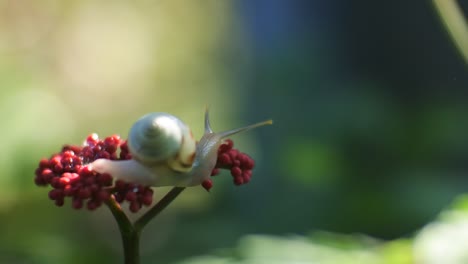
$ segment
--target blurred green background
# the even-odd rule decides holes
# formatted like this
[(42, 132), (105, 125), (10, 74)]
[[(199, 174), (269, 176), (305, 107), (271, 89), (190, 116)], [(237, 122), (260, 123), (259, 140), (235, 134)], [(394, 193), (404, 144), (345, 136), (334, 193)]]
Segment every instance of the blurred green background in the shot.
[[(204, 105), (210, 104), (213, 129), (223, 130), (270, 118), (274, 119), (276, 125), (235, 136), (236, 146), (256, 159), (257, 164), (252, 182), (242, 187), (234, 187), (228, 174), (216, 178), (211, 194), (198, 187), (187, 190), (143, 231), (141, 247), (143, 263), (384, 263), (411, 263), (418, 258), (424, 263), (430, 248), (424, 232), (438, 223), (455, 219), (438, 214), (458, 196), (468, 191), (468, 83), (467, 64), (456, 49), (430, 1), (281, 1), (277, 0), (197, 1), (116, 1), (2, 0), (0, 4), (0, 108), (2, 147), (0, 156), (0, 263), (122, 263), (122, 252), (118, 228), (105, 206), (94, 212), (72, 210), (69, 203), (62, 208), (55, 207), (46, 195), (48, 191), (33, 184), (34, 171), (40, 159), (58, 151), (64, 143), (79, 144), (93, 131), (104, 137), (116, 133), (124, 137), (133, 122), (146, 112), (165, 111), (178, 116), (190, 126), (198, 139), (202, 135)], [(468, 230), (464, 206), (453, 206), (461, 223), (452, 230)], [(162, 197), (168, 188), (155, 189), (155, 197)], [(468, 247), (468, 232), (454, 231), (467, 236), (459, 238)], [(460, 1), (461, 8), (468, 15), (468, 2)], [(453, 238), (439, 242), (445, 245)]]

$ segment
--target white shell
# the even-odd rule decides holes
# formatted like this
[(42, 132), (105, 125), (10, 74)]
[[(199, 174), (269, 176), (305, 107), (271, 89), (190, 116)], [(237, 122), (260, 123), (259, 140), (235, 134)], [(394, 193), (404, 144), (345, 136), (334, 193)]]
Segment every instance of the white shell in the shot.
[(158, 112), (148, 114), (139, 119), (132, 127), (129, 133), (128, 142), (129, 150), (133, 158), (144, 164), (153, 165), (164, 162), (172, 169), (176, 171), (187, 171), (191, 169), (195, 157), (196, 143), (189, 128), (181, 121), (176, 117), (167, 113)]

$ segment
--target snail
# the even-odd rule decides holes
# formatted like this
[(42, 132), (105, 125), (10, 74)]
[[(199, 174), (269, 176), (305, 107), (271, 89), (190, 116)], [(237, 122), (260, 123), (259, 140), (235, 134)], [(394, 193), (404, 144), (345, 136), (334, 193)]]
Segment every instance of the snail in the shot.
[(219, 147), (227, 137), (241, 132), (262, 126), (272, 124), (272, 120), (268, 120), (236, 129), (220, 132), (213, 132), (210, 124), (208, 107), (205, 111), (204, 134), (198, 143), (194, 140), (190, 128), (176, 117), (167, 113), (159, 112), (147, 114), (136, 121), (130, 130), (128, 138), (128, 147), (133, 159), (127, 160), (120, 160), (98, 159), (90, 164), (91, 169), (99, 173), (108, 173), (116, 179), (148, 186), (169, 186), (186, 187), (198, 185), (209, 178), (217, 160), (217, 152)]

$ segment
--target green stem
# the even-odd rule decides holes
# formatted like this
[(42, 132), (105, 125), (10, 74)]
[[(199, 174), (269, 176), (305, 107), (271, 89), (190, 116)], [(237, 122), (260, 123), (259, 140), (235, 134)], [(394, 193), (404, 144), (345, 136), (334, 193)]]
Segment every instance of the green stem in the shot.
[(132, 224), (122, 209), (119, 203), (117, 203), (113, 197), (107, 200), (106, 203), (117, 222), (123, 243), (124, 251), (125, 264), (140, 264), (139, 246), (139, 242), (141, 230), (155, 217), (165, 209), (186, 187), (174, 187), (155, 205), (148, 211)]
[(114, 197), (112, 197), (106, 201), (106, 203), (115, 218), (118, 225), (122, 240), (124, 249), (124, 254), (125, 264), (139, 264), (139, 233), (134, 227), (122, 209), (119, 203), (115, 201)]
[(122, 234), (122, 237), (124, 249), (125, 264), (136, 264), (140, 263), (139, 244), (140, 236), (140, 232), (136, 231), (138, 230), (133, 229), (130, 233), (126, 234)]
[(160, 201), (142, 216), (134, 223), (134, 228), (139, 231), (141, 231), (146, 225), (151, 220), (155, 217), (171, 203), (185, 188), (186, 187), (173, 187)]

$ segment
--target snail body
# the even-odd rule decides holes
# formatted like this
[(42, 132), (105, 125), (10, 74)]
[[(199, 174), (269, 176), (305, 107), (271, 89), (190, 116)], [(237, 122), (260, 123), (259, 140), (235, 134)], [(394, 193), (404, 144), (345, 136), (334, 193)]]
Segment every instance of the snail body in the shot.
[(205, 125), (204, 134), (198, 143), (194, 139), (190, 129), (175, 116), (165, 113), (151, 113), (144, 116), (135, 123), (130, 130), (128, 138), (128, 144), (132, 159), (128, 160), (117, 160), (99, 159), (90, 164), (91, 168), (98, 173), (107, 173), (117, 179), (149, 186), (169, 186), (186, 187), (198, 185), (209, 178), (217, 160), (217, 152), (224, 139), (232, 135), (261, 126), (272, 124), (272, 119), (247, 126), (222, 132), (213, 132), (210, 125), (208, 108), (205, 113)]

